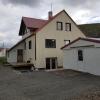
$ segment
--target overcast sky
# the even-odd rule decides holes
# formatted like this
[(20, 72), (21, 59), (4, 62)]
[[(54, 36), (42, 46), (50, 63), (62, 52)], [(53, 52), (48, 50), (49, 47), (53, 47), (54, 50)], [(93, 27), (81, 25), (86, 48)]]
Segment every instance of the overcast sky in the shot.
[(20, 40), (22, 38), (18, 36), (19, 29), (22, 16), (32, 17), (37, 18), (43, 18), (43, 19), (47, 18), (48, 11), (50, 11), (51, 7), (51, 2), (53, 5), (53, 13), (54, 15), (60, 11), (64, 9), (67, 11), (67, 12), (73, 19), (77, 24), (92, 23), (100, 23), (100, 0), (0, 0), (0, 33), (0, 46), (2, 46), (4, 41), (5, 46), (10, 47)]

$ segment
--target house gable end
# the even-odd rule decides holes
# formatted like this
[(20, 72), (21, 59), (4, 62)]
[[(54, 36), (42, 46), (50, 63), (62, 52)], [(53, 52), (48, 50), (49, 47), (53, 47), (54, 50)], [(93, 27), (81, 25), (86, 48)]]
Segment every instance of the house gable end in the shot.
[[(70, 23), (73, 24), (78, 29), (78, 31), (83, 34), (83, 37), (85, 37), (85, 36), (79, 28), (73, 19), (69, 15), (65, 10), (62, 10), (61, 12), (57, 13), (54, 17), (47, 22), (40, 28), (36, 32), (42, 31), (43, 29), (45, 29), (46, 26), (48, 26), (49, 24), (52, 23), (52, 22), (56, 24), (57, 21), (56, 19), (58, 19), (58, 22), (62, 21), (62, 19), (60, 17), (62, 17), (64, 15), (66, 17), (65, 19), (67, 19), (67, 21), (65, 21), (65, 23), (63, 23), (64, 24), (64, 27), (63, 28), (65, 32), (65, 25), (66, 23)], [(56, 23), (55, 20), (56, 20)], [(59, 18), (58, 17), (59, 17)], [(60, 18), (60, 19), (59, 19)]]
[(22, 18), (19, 31), (19, 36), (22, 36), (24, 34), (26, 27), (26, 26)]

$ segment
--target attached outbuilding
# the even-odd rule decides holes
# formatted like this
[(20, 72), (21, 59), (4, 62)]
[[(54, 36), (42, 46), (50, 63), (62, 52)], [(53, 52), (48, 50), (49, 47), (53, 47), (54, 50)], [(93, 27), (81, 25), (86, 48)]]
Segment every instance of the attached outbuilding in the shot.
[(83, 38), (79, 38), (73, 41), (61, 48), (63, 51), (63, 67), (66, 69), (72, 69), (74, 70), (86, 72), (97, 75), (100, 75), (100, 40), (93, 39)]

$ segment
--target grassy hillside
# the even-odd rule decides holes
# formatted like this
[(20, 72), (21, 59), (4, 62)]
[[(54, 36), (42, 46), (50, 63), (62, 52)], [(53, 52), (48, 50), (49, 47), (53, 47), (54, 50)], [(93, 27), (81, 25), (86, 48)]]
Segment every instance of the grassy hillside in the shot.
[(89, 37), (100, 38), (100, 23), (97, 23), (93, 24), (86, 24), (78, 25), (79, 27), (86, 36)]

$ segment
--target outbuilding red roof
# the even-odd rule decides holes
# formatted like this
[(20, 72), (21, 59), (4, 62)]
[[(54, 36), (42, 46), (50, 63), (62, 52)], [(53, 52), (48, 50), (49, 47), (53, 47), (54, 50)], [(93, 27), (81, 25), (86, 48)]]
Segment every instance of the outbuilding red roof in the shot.
[(80, 40), (88, 41), (96, 43), (100, 43), (100, 40), (93, 39), (89, 38), (84, 38), (80, 37), (78, 38), (66, 45), (60, 48), (63, 49), (66, 47), (67, 47), (72, 44)]

